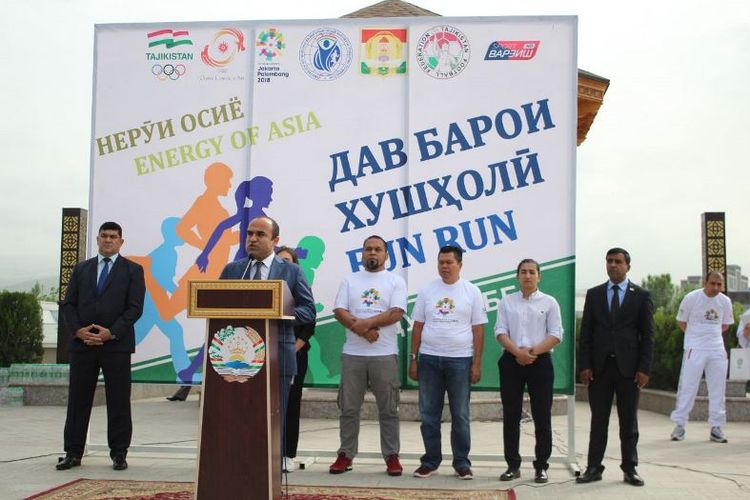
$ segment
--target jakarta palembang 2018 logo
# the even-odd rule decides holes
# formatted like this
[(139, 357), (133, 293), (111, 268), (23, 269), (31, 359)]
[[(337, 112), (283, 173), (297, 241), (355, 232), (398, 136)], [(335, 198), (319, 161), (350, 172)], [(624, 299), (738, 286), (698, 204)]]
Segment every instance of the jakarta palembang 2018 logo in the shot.
[(361, 296), (362, 303), (367, 306), (370, 307), (377, 304), (381, 297), (379, 291), (374, 288), (371, 288), (364, 291)]
[(455, 311), (455, 304), (453, 300), (449, 297), (445, 297), (438, 300), (435, 307), (438, 313), (442, 316), (447, 316)]
[(418, 66), (428, 75), (437, 79), (447, 79), (455, 77), (467, 67), (470, 59), (470, 46), (466, 35), (458, 29), (449, 25), (440, 25), (432, 28), (421, 35), (416, 45), (416, 55)]
[(248, 326), (244, 327), (234, 327), (230, 325), (216, 332), (209, 348), (209, 361), (216, 372), (229, 382), (244, 382), (251, 377), (255, 376), (263, 367), (266, 355), (266, 346), (258, 332)]
[(286, 44), (282, 33), (275, 28), (272, 27), (267, 30), (261, 31), (256, 40), (256, 48), (258, 48), (258, 55), (266, 61), (264, 62), (270, 62), (281, 56)]
[(219, 68), (225, 67), (231, 63), (239, 53), (245, 51), (245, 38), (243, 34), (240, 30), (233, 28), (224, 28), (215, 33), (210, 43), (205, 45), (201, 53), (201, 59), (203, 63), (209, 66)]
[(309, 77), (316, 80), (329, 81), (338, 78), (350, 67), (352, 59), (352, 46), (347, 37), (339, 30), (332, 28), (320, 28), (307, 35), (300, 46), (299, 58), (302, 68)]

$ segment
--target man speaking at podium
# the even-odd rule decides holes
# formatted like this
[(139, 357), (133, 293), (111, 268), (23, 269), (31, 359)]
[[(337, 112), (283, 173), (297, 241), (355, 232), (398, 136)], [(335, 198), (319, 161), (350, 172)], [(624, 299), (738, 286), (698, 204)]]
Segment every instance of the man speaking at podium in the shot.
[[(315, 304), (311, 290), (301, 269), (295, 264), (287, 262), (275, 255), (274, 250), (279, 241), (279, 226), (272, 218), (263, 216), (251, 220), (247, 230), (246, 247), (248, 257), (227, 264), (220, 275), (220, 279), (282, 280), (286, 282), (295, 302), (294, 321), (281, 321), (279, 327), (279, 362), (280, 422), (285, 422), (288, 397), (293, 378), (296, 373), (296, 362), (294, 324), (314, 323), (316, 316)], [(282, 457), (284, 445), (282, 441)], [(283, 428), (280, 434), (284, 435)]]

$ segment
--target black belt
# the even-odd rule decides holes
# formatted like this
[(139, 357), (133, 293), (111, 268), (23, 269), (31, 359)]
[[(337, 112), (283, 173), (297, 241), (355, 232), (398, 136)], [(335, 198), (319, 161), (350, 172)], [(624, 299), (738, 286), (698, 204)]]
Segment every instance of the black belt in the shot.
[[(544, 352), (546, 353), (538, 354), (535, 356), (539, 359), (540, 358), (550, 357), (551, 356), (549, 352)], [(515, 359), (516, 357), (508, 351), (505, 351), (504, 354), (508, 354), (507, 355), (512, 357)]]

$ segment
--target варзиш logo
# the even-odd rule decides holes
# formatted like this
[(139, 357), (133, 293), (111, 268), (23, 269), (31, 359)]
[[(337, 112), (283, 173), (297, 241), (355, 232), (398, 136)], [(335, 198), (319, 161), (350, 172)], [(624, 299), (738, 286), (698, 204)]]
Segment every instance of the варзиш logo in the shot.
[(531, 60), (536, 54), (541, 42), (537, 41), (494, 41), (489, 45), (484, 60)]

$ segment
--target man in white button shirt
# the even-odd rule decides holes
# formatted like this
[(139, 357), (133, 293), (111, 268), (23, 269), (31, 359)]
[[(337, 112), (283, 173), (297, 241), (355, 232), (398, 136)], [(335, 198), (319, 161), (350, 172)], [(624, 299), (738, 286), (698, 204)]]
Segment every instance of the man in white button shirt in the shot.
[(541, 274), (539, 265), (534, 259), (523, 259), (517, 267), (517, 277), (521, 290), (504, 297), (499, 304), (495, 333), (498, 342), (503, 346), (504, 352), (498, 363), (500, 375), (500, 387), (503, 410), (503, 430), (504, 454), (508, 467), (507, 471), (500, 476), (500, 481), (509, 481), (520, 477), (521, 456), (519, 452), (520, 424), (524, 387), (528, 388), (535, 429), (535, 483), (546, 483), (548, 479), (546, 471), (552, 448), (551, 410), (553, 394), (554, 373), (550, 352), (554, 346), (562, 341), (563, 331), (559, 305), (554, 298), (538, 290)]

